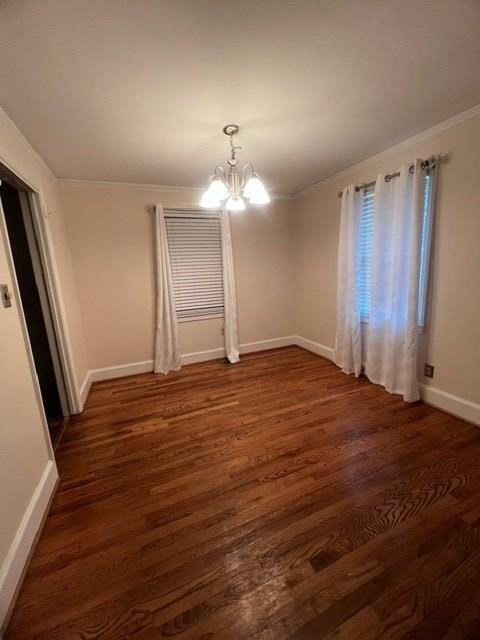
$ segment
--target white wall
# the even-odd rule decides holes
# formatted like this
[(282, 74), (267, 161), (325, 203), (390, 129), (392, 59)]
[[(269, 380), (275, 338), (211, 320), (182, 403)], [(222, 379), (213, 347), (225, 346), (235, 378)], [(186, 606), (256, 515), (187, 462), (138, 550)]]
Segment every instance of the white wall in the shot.
[[(174, 191), (130, 185), (60, 181), (62, 207), (65, 212), (84, 323), (90, 370), (151, 360), (153, 356), (154, 322), (154, 254), (153, 215), (146, 208), (149, 203), (162, 202), (163, 206), (193, 207), (198, 201), (198, 193), (187, 189)], [(267, 207), (252, 208), (238, 215), (230, 215), (237, 283), (240, 343), (246, 343), (291, 335), (293, 331), (292, 316), (292, 238), (289, 200), (277, 200)], [(222, 348), (223, 338), (221, 331), (223, 320), (216, 318), (178, 323), (182, 354)]]
[(479, 176), (480, 158), (480, 108), (469, 112), (467, 119), (455, 118), (366, 161), (353, 166), (325, 180), (298, 197), (294, 203), (294, 284), (295, 300), (294, 323), (298, 334), (329, 347), (334, 347), (336, 314), (336, 271), (340, 206), (338, 192), (348, 184), (370, 181), (380, 172), (389, 172), (418, 157), (427, 157), (433, 154), (448, 154), (448, 160), (439, 167), (439, 174), (430, 286), (430, 306), (427, 323), (425, 360), (435, 365), (435, 379), (422, 378), (421, 382), (473, 403), (480, 403), (480, 184)]

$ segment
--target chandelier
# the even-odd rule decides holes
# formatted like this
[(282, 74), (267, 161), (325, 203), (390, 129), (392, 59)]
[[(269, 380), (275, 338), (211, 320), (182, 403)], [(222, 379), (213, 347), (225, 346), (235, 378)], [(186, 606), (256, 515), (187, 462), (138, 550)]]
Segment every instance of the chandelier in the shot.
[(243, 147), (234, 145), (233, 138), (239, 131), (239, 125), (230, 124), (223, 127), (223, 132), (230, 138), (231, 158), (227, 161), (229, 166), (226, 172), (222, 166), (216, 166), (213, 174), (209, 179), (210, 183), (208, 189), (203, 193), (199, 205), (205, 208), (219, 208), (223, 206), (230, 211), (241, 211), (245, 209), (245, 198), (250, 204), (261, 205), (270, 202), (270, 198), (263, 184), (250, 163), (245, 164), (240, 172), (237, 165), (236, 152)]

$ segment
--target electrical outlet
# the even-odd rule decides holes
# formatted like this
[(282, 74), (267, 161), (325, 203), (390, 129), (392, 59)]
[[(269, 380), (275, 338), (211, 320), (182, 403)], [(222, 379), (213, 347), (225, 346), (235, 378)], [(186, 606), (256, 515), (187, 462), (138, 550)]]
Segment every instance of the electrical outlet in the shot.
[(430, 364), (425, 363), (424, 370), (424, 376), (430, 378), (434, 378), (434, 366)]

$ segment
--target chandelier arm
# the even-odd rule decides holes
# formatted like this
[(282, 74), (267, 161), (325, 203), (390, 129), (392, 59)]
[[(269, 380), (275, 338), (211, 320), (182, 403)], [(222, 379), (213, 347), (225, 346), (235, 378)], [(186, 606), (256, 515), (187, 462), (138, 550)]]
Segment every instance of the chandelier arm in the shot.
[(215, 178), (220, 177), (216, 174), (219, 173), (221, 174), (220, 179), (224, 179), (222, 180), (226, 183), (227, 182), (226, 178), (226, 174), (224, 169), (222, 166), (218, 165), (217, 165), (214, 170), (214, 175), (213, 177)]
[(241, 189), (245, 188), (244, 187), (246, 182), (245, 178), (247, 167), (250, 171), (250, 178), (255, 174), (253, 166), (251, 163), (247, 163), (243, 166), (242, 171), (242, 176), (240, 186)]

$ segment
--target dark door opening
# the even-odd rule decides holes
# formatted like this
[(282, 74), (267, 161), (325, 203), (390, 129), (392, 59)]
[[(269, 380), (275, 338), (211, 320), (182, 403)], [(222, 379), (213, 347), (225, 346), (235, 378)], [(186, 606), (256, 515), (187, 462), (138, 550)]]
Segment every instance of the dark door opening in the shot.
[(30, 212), (27, 195), (3, 179), (0, 186), (0, 194), (21, 300), (45, 413), (53, 447), (57, 445), (66, 421), (65, 390), (59, 384), (58, 356), (51, 319), (46, 308), (48, 302), (38, 255), (38, 249), (29, 216)]

